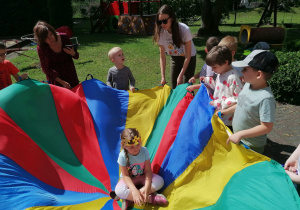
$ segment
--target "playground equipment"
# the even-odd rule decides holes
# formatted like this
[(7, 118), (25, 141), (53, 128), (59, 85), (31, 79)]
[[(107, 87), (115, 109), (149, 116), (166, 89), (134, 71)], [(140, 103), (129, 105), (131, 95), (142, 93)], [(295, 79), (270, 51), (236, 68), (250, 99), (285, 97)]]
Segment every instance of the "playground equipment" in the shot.
[[(267, 42), (272, 47), (280, 47), (282, 46), (286, 36), (286, 32), (285, 28), (281, 27), (277, 27), (277, 1), (275, 0), (269, 0), (267, 3), (263, 13), (259, 22), (256, 28), (252, 28), (251, 26), (247, 25), (241, 25), (239, 37), (239, 40), (241, 44), (245, 45), (251, 42), (255, 43), (260, 42)], [(263, 24), (263, 20), (267, 15), (268, 9), (271, 13), (274, 12), (274, 20), (273, 27), (259, 27)]]
[(285, 28), (281, 27), (270, 27), (252, 28), (251, 26), (247, 25), (242, 25), (240, 29), (239, 40), (241, 44), (245, 45), (249, 43), (250, 42), (256, 43), (261, 41), (266, 42), (272, 45), (278, 44), (282, 44), (284, 42), (285, 38)]
[[(144, 35), (153, 35), (154, 29), (156, 14), (144, 14), (143, 3), (148, 3), (149, 8), (151, 3), (157, 3), (158, 7), (160, 7), (161, 2), (160, 0), (146, 1), (141, 0), (139, 1), (130, 1), (132, 0), (124, 1), (120, 1), (120, 0), (112, 2), (104, 2), (101, 0), (100, 5), (96, 12), (90, 16), (91, 28), (91, 33), (96, 31), (97, 28), (99, 31), (103, 31), (105, 27), (111, 30), (115, 30), (119, 33), (129, 34)], [(96, 23), (93, 22), (96, 17), (97, 19)]]

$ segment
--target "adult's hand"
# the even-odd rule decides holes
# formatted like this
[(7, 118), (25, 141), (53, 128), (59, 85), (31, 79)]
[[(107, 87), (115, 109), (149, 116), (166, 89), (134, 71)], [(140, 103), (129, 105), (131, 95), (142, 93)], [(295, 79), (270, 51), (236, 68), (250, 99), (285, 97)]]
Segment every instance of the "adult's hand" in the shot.
[(194, 76), (190, 78), (188, 82), (191, 83), (195, 83), (196, 81), (195, 77)]
[(64, 88), (71, 89), (71, 87), (69, 83), (64, 81), (64, 83), (62, 84)]
[(161, 85), (163, 85), (164, 86), (167, 82), (164, 77), (163, 79), (162, 77), (161, 81)]
[(72, 56), (73, 58), (76, 54), (76, 53), (73, 46), (72, 48), (70, 47), (66, 47), (62, 49), (64, 50), (64, 52)]
[(183, 75), (179, 74), (178, 78), (177, 79), (177, 85), (183, 84)]

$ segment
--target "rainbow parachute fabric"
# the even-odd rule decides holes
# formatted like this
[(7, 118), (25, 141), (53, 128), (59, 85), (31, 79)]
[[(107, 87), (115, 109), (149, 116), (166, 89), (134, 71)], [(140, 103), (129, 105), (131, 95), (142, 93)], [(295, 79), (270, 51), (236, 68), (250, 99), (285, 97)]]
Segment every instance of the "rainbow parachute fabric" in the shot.
[(225, 126), (215, 114), (213, 107), (209, 105), (209, 98), (203, 85), (194, 97), (186, 91), (187, 83), (172, 90), (166, 85), (147, 90), (139, 90), (134, 93), (112, 89), (97, 79), (91, 79), (70, 90), (32, 80), (25, 80), (12, 85), (0, 91), (0, 209), (58, 209), (67, 210), (103, 209), (108, 210), (121, 209), (121, 201), (113, 201), (108, 194), (113, 191), (119, 179), (119, 168), (117, 160), (120, 149), (120, 132), (126, 128), (137, 128), (142, 138), (142, 144), (148, 148), (153, 172), (163, 176), (165, 183), (162, 192), (169, 200), (169, 205), (165, 207), (148, 205), (140, 207), (135, 205), (134, 209), (169, 209), (173, 210), (204, 209), (300, 209), (300, 200), (294, 186), (281, 165), (267, 157), (256, 153), (239, 145), (231, 144), (226, 145), (227, 134)]

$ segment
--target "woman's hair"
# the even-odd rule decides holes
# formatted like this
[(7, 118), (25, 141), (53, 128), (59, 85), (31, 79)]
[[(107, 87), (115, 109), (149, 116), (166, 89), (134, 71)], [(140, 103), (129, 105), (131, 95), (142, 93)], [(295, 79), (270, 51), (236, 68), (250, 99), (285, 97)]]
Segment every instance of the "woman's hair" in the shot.
[(46, 44), (45, 41), (47, 39), (48, 35), (48, 31), (52, 32), (56, 40), (58, 39), (57, 34), (54, 28), (49, 24), (43, 21), (38, 21), (34, 27), (33, 30), (35, 39), (37, 40), (37, 44), (40, 46), (42, 46)]
[(206, 42), (206, 46), (207, 54), (213, 47), (218, 45), (220, 40), (219, 39), (218, 37), (212, 36), (214, 37), (209, 37)]
[(169, 15), (170, 18), (172, 18), (171, 30), (172, 32), (172, 40), (175, 45), (179, 48), (183, 43), (183, 41), (182, 41), (179, 29), (179, 24), (178, 24), (176, 15), (174, 11), (171, 6), (167, 5), (163, 5), (158, 11), (157, 15), (156, 16), (155, 27), (155, 31), (153, 39), (154, 42), (158, 43), (158, 42), (160, 38), (160, 33), (162, 29), (162, 27), (161, 26), (157, 24), (157, 22), (159, 15), (164, 14)]
[(230, 49), (226, 46), (215, 46), (209, 51), (206, 57), (206, 61), (207, 65), (212, 66), (216, 65), (220, 65), (220, 66), (226, 63), (226, 61), (228, 61), (228, 65), (230, 65), (232, 61), (232, 55)]
[[(121, 142), (125, 141), (129, 142), (129, 145), (131, 141), (132, 143), (134, 139), (138, 137), (139, 139), (140, 137), (140, 135), (138, 131), (136, 130), (138, 129), (132, 128), (128, 128), (124, 130), (123, 130), (120, 136), (121, 138)], [(122, 143), (122, 148), (124, 149), (126, 160), (126, 167), (129, 167), (130, 166), (128, 152), (125, 148), (123, 144)]]

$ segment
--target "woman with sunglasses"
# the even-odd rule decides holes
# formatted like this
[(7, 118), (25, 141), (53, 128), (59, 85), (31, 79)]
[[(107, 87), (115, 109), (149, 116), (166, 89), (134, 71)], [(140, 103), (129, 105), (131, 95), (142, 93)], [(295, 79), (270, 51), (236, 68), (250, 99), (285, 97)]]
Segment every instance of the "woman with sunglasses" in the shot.
[(159, 10), (156, 17), (154, 40), (158, 45), (160, 50), (160, 55), (161, 81), (162, 86), (167, 83), (165, 78), (166, 60), (166, 53), (171, 56), (171, 85), (173, 90), (177, 85), (187, 82), (194, 74), (196, 65), (196, 50), (192, 38), (193, 38), (189, 28), (186, 24), (182, 23), (178, 23), (175, 13), (170, 5), (163, 5)]

